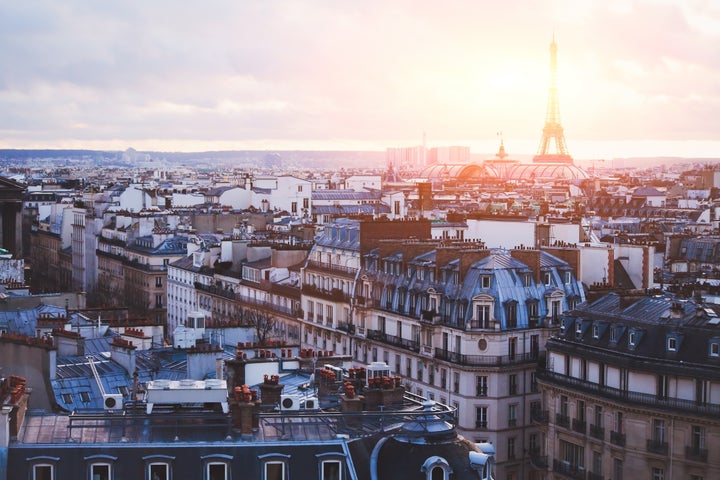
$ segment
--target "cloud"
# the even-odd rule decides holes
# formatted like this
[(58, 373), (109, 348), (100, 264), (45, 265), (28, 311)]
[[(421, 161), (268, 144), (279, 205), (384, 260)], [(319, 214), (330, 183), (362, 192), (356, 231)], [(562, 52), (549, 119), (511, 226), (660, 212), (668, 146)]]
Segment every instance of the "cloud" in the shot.
[(560, 46), (561, 106), (567, 134), (579, 139), (666, 138), (718, 139), (719, 36), (720, 12), (713, 2), (626, 1), (618, 2), (516, 0), (502, 3), (487, 1), (304, 1), (121, 2), (39, 1), (7, 2), (0, 6), (0, 64), (13, 67), (0, 70), (0, 145), (27, 146), (72, 140), (94, 142), (125, 140), (129, 144), (148, 139), (226, 143), (260, 140), (323, 142), (351, 139), (377, 143), (380, 149), (389, 138), (417, 142), (423, 131), (438, 139), (492, 138), (498, 129), (518, 138), (539, 138), (547, 93), (547, 46), (554, 30)]

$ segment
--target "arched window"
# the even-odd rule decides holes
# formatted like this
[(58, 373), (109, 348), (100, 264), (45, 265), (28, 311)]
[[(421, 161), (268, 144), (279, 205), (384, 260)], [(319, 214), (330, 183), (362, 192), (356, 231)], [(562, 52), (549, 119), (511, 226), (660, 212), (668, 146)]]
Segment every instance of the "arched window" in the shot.
[(201, 459), (203, 462), (203, 480), (229, 480), (232, 476), (230, 470), (231, 462), (233, 457), (229, 455), (219, 454), (215, 454), (211, 455), (202, 456)]
[(438, 456), (432, 456), (425, 461), (420, 469), (422, 473), (425, 473), (425, 480), (449, 480), (450, 476), (453, 472), (453, 471), (446, 459)]
[(56, 467), (60, 459), (59, 457), (40, 456), (27, 459), (31, 466), (32, 480), (54, 480), (57, 478)]
[(262, 455), (258, 457), (262, 465), (262, 480), (288, 480), (289, 476), (289, 466), (290, 456), (283, 454), (268, 454), (266, 455)]
[(92, 480), (114, 480), (113, 471), (113, 466), (118, 457), (100, 454), (85, 457), (84, 459), (87, 463), (89, 472), (89, 478)]
[(152, 455), (141, 458), (145, 461), (145, 480), (172, 480), (172, 462), (174, 461), (175, 457), (164, 455)]

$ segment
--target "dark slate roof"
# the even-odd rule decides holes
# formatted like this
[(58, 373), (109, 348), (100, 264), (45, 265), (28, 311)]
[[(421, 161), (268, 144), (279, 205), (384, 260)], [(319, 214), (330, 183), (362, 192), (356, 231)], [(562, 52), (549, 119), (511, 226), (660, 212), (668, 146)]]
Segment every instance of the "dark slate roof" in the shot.
[(384, 204), (380, 203), (379, 204), (343, 205), (312, 205), (312, 214), (327, 214), (331, 215), (354, 214), (390, 213), (390, 207)]
[(633, 196), (637, 197), (644, 196), (642, 197), (653, 196), (664, 196), (665, 194), (659, 191), (653, 187), (639, 187), (632, 192)]
[(351, 454), (356, 471), (358, 480), (371, 480), (370, 460), (374, 449), (379, 448), (377, 463), (377, 479), (388, 479), (425, 478), (425, 474), (420, 471), (427, 458), (440, 457), (447, 461), (453, 472), (450, 478), (457, 480), (475, 480), (479, 478), (477, 471), (470, 467), (469, 453), (479, 451), (475, 444), (461, 437), (455, 437), (451, 440), (439, 443), (407, 443), (390, 436), (384, 438), (377, 436), (350, 442), (348, 448)]
[(333, 190), (326, 189), (322, 190), (316, 190), (312, 192), (312, 200), (377, 200), (381, 198), (381, 193), (378, 191), (371, 191), (357, 192), (351, 189), (343, 190)]
[[(584, 355), (589, 358), (602, 351), (622, 355), (636, 363), (641, 362), (645, 365), (662, 369), (661, 365), (671, 363), (673, 369), (692, 368), (696, 369), (694, 376), (698, 375), (698, 368), (705, 375), (720, 380), (720, 357), (710, 355), (710, 341), (720, 343), (720, 307), (703, 305), (690, 300), (679, 300), (669, 296), (648, 296), (637, 299), (624, 308), (619, 294), (611, 293), (591, 304), (582, 306), (563, 316), (564, 329), (548, 343), (550, 351), (562, 345), (582, 345)], [(671, 351), (667, 348), (670, 335), (678, 339), (677, 350)], [(600, 326), (598, 338), (594, 337), (591, 325)], [(628, 335), (635, 332), (635, 345), (630, 344)], [(577, 333), (578, 321), (582, 324), (581, 333)], [(610, 332), (615, 328), (615, 341)]]

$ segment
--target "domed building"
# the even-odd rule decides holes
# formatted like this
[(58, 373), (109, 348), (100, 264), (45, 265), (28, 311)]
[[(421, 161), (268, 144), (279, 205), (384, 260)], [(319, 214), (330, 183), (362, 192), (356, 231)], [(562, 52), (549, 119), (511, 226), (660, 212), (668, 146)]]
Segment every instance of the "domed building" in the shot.
[(368, 437), (348, 444), (359, 478), (371, 480), (396, 478), (426, 480), (492, 480), (495, 450), (491, 443), (473, 443), (458, 435), (452, 422), (446, 421), (447, 410), (428, 400), (422, 408), (427, 412), (427, 416), (417, 418), (406, 423), (389, 435)]

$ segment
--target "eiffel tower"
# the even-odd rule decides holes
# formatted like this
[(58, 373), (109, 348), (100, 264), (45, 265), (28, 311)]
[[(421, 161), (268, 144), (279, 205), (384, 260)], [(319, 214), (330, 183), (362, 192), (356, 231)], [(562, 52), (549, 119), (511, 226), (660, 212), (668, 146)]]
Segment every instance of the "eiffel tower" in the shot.
[[(533, 162), (538, 163), (566, 163), (573, 164), (573, 159), (568, 153), (565, 141), (563, 128), (560, 122), (560, 116), (557, 81), (557, 47), (554, 36), (550, 47), (550, 85), (546, 115), (545, 124), (543, 128), (541, 140), (537, 155), (533, 158)], [(555, 148), (555, 153), (551, 153), (551, 146), (554, 142)]]

